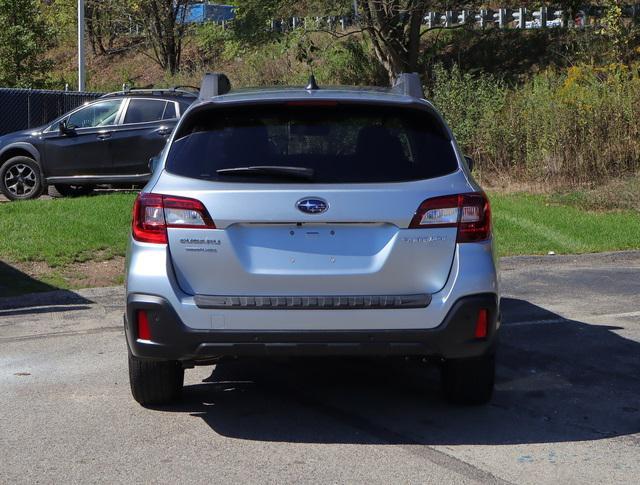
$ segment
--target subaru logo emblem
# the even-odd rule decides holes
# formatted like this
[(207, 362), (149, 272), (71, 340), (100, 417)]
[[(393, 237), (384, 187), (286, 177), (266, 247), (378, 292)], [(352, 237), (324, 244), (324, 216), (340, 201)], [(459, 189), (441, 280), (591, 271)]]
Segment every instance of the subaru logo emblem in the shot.
[(328, 204), (325, 200), (318, 198), (303, 198), (296, 203), (296, 207), (302, 212), (309, 214), (319, 214), (324, 212), (329, 208)]

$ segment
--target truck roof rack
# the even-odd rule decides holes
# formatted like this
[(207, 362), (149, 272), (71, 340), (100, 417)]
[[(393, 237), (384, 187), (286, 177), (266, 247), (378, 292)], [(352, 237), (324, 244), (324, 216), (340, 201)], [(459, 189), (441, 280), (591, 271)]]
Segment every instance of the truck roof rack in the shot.
[[(136, 95), (153, 95), (162, 96), (171, 95), (175, 96), (198, 97), (197, 88), (189, 86), (178, 86), (170, 88), (127, 88), (120, 91), (116, 91), (104, 94), (102, 97)], [(195, 91), (190, 91), (183, 88), (189, 88)]]
[(424, 99), (424, 94), (421, 81), (418, 73), (400, 73), (396, 79), (391, 91), (401, 94), (417, 98)]
[(224, 73), (206, 73), (203, 78), (199, 93), (199, 99), (204, 100), (212, 98), (212, 97), (225, 94), (229, 92), (231, 88), (231, 84), (229, 79)]

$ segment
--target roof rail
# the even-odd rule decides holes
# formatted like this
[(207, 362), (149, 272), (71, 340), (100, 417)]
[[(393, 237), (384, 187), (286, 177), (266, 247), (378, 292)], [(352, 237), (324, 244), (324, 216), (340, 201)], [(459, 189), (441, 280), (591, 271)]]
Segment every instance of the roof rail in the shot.
[(229, 79), (224, 73), (206, 73), (203, 78), (200, 89), (199, 96), (200, 100), (210, 99), (212, 97), (225, 94), (229, 92), (231, 88), (231, 84)]
[(400, 73), (396, 79), (392, 88), (393, 91), (397, 93), (418, 98), (424, 98), (424, 94), (421, 81), (418, 73)]
[(191, 90), (187, 92), (193, 92), (198, 93), (200, 88), (195, 86), (187, 85), (175, 85), (170, 89), (182, 91)]
[(177, 88), (149, 88), (139, 89), (137, 88), (111, 92), (103, 95), (100, 97), (120, 96), (137, 95), (135, 94), (141, 95), (142, 94), (163, 96), (164, 95), (181, 95), (194, 97), (198, 95), (192, 91), (188, 91), (183, 89), (181, 89)]

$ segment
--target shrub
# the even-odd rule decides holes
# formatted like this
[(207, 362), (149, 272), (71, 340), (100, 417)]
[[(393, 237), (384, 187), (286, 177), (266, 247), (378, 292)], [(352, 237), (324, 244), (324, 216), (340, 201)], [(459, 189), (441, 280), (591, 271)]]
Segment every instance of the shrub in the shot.
[(372, 55), (372, 50), (365, 40), (361, 38), (349, 37), (342, 41), (330, 43), (324, 52), (318, 68), (318, 79), (329, 84), (358, 85), (379, 85), (387, 82), (388, 76), (380, 64)]
[(507, 89), (496, 79), (486, 75), (475, 77), (461, 73), (455, 68), (448, 72), (441, 70), (436, 72), (432, 95), (435, 102), (449, 122), (463, 149), (474, 156), (483, 172), (552, 183), (591, 183), (608, 177), (637, 172), (640, 167), (640, 77), (637, 70), (619, 64), (599, 68), (584, 66), (573, 67), (563, 72), (546, 71), (523, 85)]
[[(284, 33), (274, 40), (249, 48), (235, 40), (234, 49), (217, 55), (223, 65), (212, 61), (215, 67), (228, 73), (236, 86), (295, 85), (305, 85), (312, 70), (320, 85), (342, 84), (363, 85), (379, 84), (387, 78), (380, 65), (372, 56), (371, 51), (361, 37), (350, 37), (340, 40), (318, 33), (307, 33), (301, 29)], [(214, 46), (219, 44), (217, 35), (200, 36), (202, 45), (212, 45), (208, 49), (214, 51)]]
[(213, 22), (207, 22), (197, 26), (194, 37), (195, 43), (200, 65), (215, 65), (227, 61), (232, 60), (243, 52), (242, 48), (233, 31)]
[(437, 107), (441, 109), (445, 118), (452, 128), (460, 145), (468, 151), (473, 151), (473, 144), (477, 141), (483, 130), (487, 129), (486, 123), (493, 123), (493, 114), (503, 110), (506, 89), (500, 81), (489, 75), (473, 76), (469, 73), (464, 73), (456, 66), (447, 71), (442, 65), (436, 65), (433, 72), (434, 81), (428, 95)]

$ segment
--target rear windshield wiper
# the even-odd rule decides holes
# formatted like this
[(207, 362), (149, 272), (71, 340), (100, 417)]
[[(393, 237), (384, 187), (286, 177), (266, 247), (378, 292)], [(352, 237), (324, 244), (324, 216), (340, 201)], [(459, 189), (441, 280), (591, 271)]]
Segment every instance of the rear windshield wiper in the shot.
[(280, 177), (285, 178), (293, 178), (312, 179), (314, 175), (314, 169), (304, 167), (282, 166), (247, 166), (243, 167), (225, 168), (216, 170), (216, 174), (223, 175), (252, 176)]

